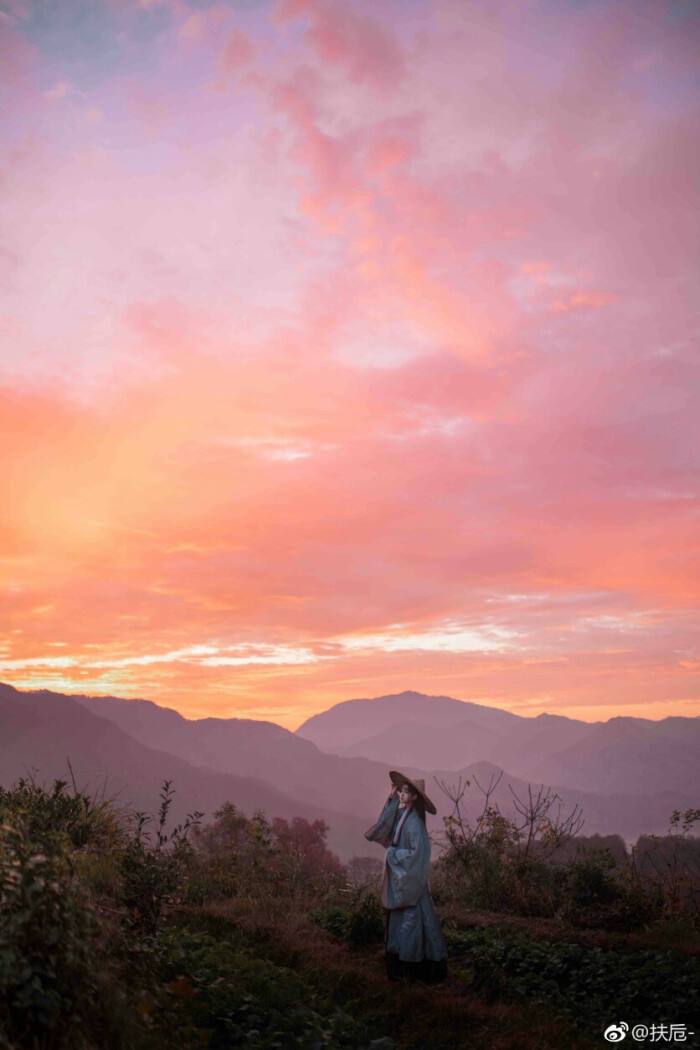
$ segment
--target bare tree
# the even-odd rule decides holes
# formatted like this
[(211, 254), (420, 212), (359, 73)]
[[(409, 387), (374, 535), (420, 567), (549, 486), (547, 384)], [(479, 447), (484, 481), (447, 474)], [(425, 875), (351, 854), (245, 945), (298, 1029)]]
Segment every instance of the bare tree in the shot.
[(527, 797), (522, 799), (509, 783), (516, 818), (508, 818), (503, 815), (498, 804), (490, 800), (504, 775), (502, 770), (492, 773), (488, 785), (483, 787), (475, 775), (472, 779), (484, 798), (481, 812), (474, 823), (470, 823), (463, 811), (464, 796), (471, 782), (461, 776), (455, 786), (436, 778), (439, 787), (453, 804), (453, 812), (444, 820), (447, 843), (443, 847), (477, 842), (486, 835), (504, 845), (509, 842), (520, 860), (528, 859), (537, 843), (539, 857), (550, 855), (565, 839), (577, 835), (585, 824), (581, 808), (576, 803), (566, 815), (562, 813), (563, 801), (557, 792), (543, 785), (536, 788), (528, 784)]
[[(520, 818), (520, 823), (516, 822), (521, 855), (524, 860), (529, 857), (534, 844), (537, 843), (539, 857), (550, 856), (565, 840), (578, 834), (585, 823), (581, 809), (576, 803), (567, 815), (562, 815), (563, 799), (549, 787), (541, 785), (534, 792), (532, 785), (528, 784), (526, 800), (521, 799), (510, 784), (508, 786), (513, 798), (513, 805)], [(556, 813), (552, 812), (556, 803)]]
[(519, 794), (509, 785), (512, 802), (508, 815), (504, 814), (494, 796), (503, 776), (503, 771), (491, 773), (489, 782), (483, 786), (476, 777), (471, 778), (482, 797), (481, 812), (473, 819), (466, 811), (466, 793), (472, 781), (460, 777), (455, 785), (436, 779), (438, 786), (452, 803), (452, 812), (444, 818), (444, 840), (439, 843), (444, 852), (440, 862), (443, 873), (458, 870), (462, 876), (456, 880), (448, 879), (444, 884), (446, 892), (477, 906), (526, 914), (550, 914), (555, 908), (556, 881), (543, 862), (565, 838), (576, 835), (583, 825), (583, 817), (578, 805), (564, 813), (562, 799), (550, 787), (528, 785), (527, 794)]

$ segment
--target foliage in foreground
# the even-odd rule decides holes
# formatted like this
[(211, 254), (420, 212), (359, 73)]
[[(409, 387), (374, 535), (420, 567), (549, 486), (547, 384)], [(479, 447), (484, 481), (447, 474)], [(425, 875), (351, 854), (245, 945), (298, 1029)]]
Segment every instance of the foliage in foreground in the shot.
[(469, 973), (473, 987), (489, 998), (529, 1000), (566, 1013), (574, 1026), (588, 1032), (609, 1022), (613, 1015), (631, 1018), (636, 1023), (691, 1023), (700, 1026), (700, 958), (680, 959), (668, 952), (641, 950), (631, 952), (607, 951), (574, 943), (536, 941), (522, 934), (475, 929), (447, 933), (455, 966), (459, 960)]
[(252, 1050), (293, 1047), (321, 1050), (346, 1047), (355, 1050), (370, 1045), (371, 1041), (364, 1025), (317, 992), (302, 976), (291, 969), (254, 956), (251, 951), (204, 932), (175, 928), (161, 932), (156, 945), (159, 974), (169, 994), (169, 1002), (154, 1012), (153, 1021), (165, 1038), (175, 1023), (182, 1046), (206, 1045), (213, 1050), (234, 1046), (248, 1047)]
[[(173, 787), (165, 782), (155, 821), (142, 814), (126, 815), (59, 781), (49, 791), (25, 780), (0, 792), (0, 1050), (160, 1050), (171, 1045), (174, 1030), (182, 1048), (276, 1048), (442, 1047), (441, 1026), (449, 1023), (435, 997), (406, 1000), (400, 1017), (380, 970), (383, 918), (371, 864), (358, 861), (345, 869), (326, 846), (324, 822), (269, 820), (260, 812), (249, 819), (228, 802), (205, 827), (196, 812), (175, 829), (167, 830)], [(546, 1004), (577, 1020), (588, 1032), (594, 1018), (617, 1015), (624, 1005), (637, 1018), (686, 1020), (700, 976), (695, 960), (681, 960), (672, 953), (612, 953), (458, 928), (447, 933), (458, 985), (483, 997)], [(619, 868), (604, 855), (580, 858), (547, 871), (533, 849), (525, 858), (512, 849), (513, 837), (500, 817), (487, 817), (472, 840), (460, 844), (438, 867), (437, 896), (449, 904), (450, 895), (490, 891), (495, 908), (527, 911), (539, 885), (554, 887), (564, 915), (584, 926), (606, 921), (624, 905), (623, 926), (639, 925), (648, 915), (621, 887)], [(237, 921), (210, 929), (195, 919), (213, 915), (216, 906), (260, 926), (251, 941), (231, 935)], [(337, 947), (336, 971), (306, 962), (308, 936)], [(693, 899), (652, 887), (666, 909), (678, 920)], [(451, 1001), (453, 1031), (458, 1030), (464, 1002), (442, 991), (442, 1009)], [(364, 977), (378, 971), (377, 987), (367, 998), (357, 984), (357, 965)], [(411, 1009), (422, 1010), (423, 1036), (405, 1034)], [(293, 947), (281, 947), (292, 918), (298, 922)]]
[(173, 786), (165, 782), (156, 821), (141, 813), (122, 820), (108, 804), (99, 804), (59, 781), (48, 791), (26, 780), (9, 790), (0, 790), (0, 1049), (85, 1050), (95, 1047), (142, 1050), (168, 1046), (176, 1024), (182, 1046), (219, 1048), (230, 1047), (359, 1047), (367, 1043), (360, 1025), (331, 1002), (323, 1000), (296, 973), (202, 934), (168, 926), (169, 916), (180, 905), (240, 893), (293, 898), (342, 882), (343, 868), (325, 846), (326, 825), (298, 820), (268, 822), (262, 813), (249, 820), (227, 804), (208, 828), (200, 829), (201, 814), (194, 813), (183, 824), (166, 831)]
[(689, 926), (700, 930), (700, 841), (688, 834), (700, 817), (700, 809), (672, 812), (668, 836), (642, 836), (629, 857), (620, 837), (581, 839), (578, 835), (584, 820), (577, 806), (562, 815), (560, 797), (549, 788), (529, 786), (527, 796), (522, 798), (512, 790), (515, 816), (507, 817), (490, 800), (503, 774), (501, 770), (485, 788), (476, 782), (484, 797), (482, 813), (472, 822), (463, 813), (463, 800), (470, 781), (461, 779), (455, 787), (439, 784), (453, 803), (453, 814), (445, 819), (444, 851), (435, 869), (434, 890), (442, 901), (468, 900), (472, 907), (523, 916), (553, 917), (576, 927), (631, 931), (656, 921), (683, 919)]
[[(13, 791), (0, 790), (0, 1045), (90, 1046), (100, 1039), (119, 1046), (118, 1030), (128, 1033), (119, 1016), (121, 992), (110, 990), (114, 956), (103, 950), (112, 931), (86, 896), (76, 872), (77, 855), (91, 843), (103, 848), (115, 837), (116, 825), (107, 807), (94, 805), (86, 796), (66, 794), (64, 783), (57, 782), (49, 793), (29, 782), (21, 781)], [(103, 1010), (94, 1011), (94, 1002), (104, 1002)]]

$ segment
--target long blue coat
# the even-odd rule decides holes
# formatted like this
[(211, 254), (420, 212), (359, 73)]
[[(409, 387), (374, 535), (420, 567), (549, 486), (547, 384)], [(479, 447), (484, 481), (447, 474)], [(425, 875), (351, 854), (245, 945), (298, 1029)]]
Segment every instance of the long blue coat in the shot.
[(366, 838), (387, 847), (381, 895), (383, 905), (388, 911), (388, 921), (386, 950), (406, 962), (419, 962), (425, 959), (439, 961), (447, 958), (446, 946), (428, 888), (431, 846), (425, 823), (412, 807), (402, 821), (398, 797), (389, 797), (377, 821), (365, 834)]

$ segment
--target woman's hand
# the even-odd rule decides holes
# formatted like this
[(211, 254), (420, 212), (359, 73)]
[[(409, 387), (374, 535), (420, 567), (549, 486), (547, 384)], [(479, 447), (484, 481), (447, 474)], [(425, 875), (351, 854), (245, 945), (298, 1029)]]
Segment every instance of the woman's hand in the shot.
[(398, 791), (398, 789), (396, 785), (392, 782), (389, 797), (389, 799), (393, 799), (397, 795)]

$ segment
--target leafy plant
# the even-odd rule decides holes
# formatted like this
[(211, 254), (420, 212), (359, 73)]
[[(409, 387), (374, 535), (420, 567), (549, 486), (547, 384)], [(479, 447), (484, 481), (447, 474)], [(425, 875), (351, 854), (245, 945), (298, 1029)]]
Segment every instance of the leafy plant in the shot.
[[(76, 850), (91, 846), (96, 837), (99, 841), (112, 823), (82, 795), (70, 796), (60, 781), (49, 791), (24, 780), (13, 789), (3, 791), (0, 797), (0, 1043), (15, 1047), (80, 1049), (98, 1045), (129, 1046), (131, 1027), (128, 1018), (122, 1014), (123, 992), (118, 982), (112, 982), (117, 935), (107, 919), (96, 911), (75, 869)], [(105, 940), (111, 940), (112, 956), (104, 953)]]
[(376, 893), (361, 887), (345, 890), (346, 900), (343, 906), (337, 904), (316, 908), (310, 913), (313, 921), (337, 939), (343, 941), (354, 948), (382, 942), (384, 935), (384, 920), (380, 902)]
[(576, 1026), (589, 1032), (613, 1016), (629, 1016), (641, 1023), (700, 1019), (700, 960), (693, 958), (680, 959), (675, 953), (638, 950), (631, 952), (607, 951), (578, 944), (532, 940), (523, 935), (480, 929), (465, 931), (445, 931), (454, 964), (468, 969), (474, 990), (495, 999), (524, 999), (545, 1004), (568, 1015)]
[(174, 791), (171, 781), (165, 781), (162, 787), (154, 842), (148, 827), (152, 818), (144, 813), (136, 813), (134, 830), (121, 856), (121, 902), (127, 907), (132, 925), (148, 933), (155, 933), (165, 908), (184, 898), (186, 891), (186, 880), (193, 851), (188, 840), (189, 832), (198, 825), (203, 814), (198, 812), (189, 815), (184, 823), (176, 826), (170, 833), (166, 831), (169, 810), (172, 804)]
[(199, 903), (211, 899), (239, 896), (264, 902), (270, 906), (280, 898), (302, 900), (313, 899), (344, 883), (344, 870), (337, 858), (326, 846), (327, 825), (321, 820), (310, 822), (300, 817), (289, 821), (277, 818), (270, 823), (260, 811), (248, 819), (231, 803), (225, 803), (215, 814), (214, 822), (204, 827), (195, 829), (191, 840), (195, 851), (193, 875), (189, 891), (189, 900)]
[(308, 1050), (332, 1050), (367, 1046), (369, 1041), (363, 1025), (321, 995), (297, 973), (287, 967), (254, 957), (246, 950), (206, 933), (170, 929), (159, 936), (157, 943), (161, 979), (168, 994), (154, 1017), (155, 1026), (172, 1031), (176, 1022), (180, 1041), (185, 1040), (185, 1045), (195, 1045), (195, 1035), (206, 1036), (206, 1045), (213, 1050), (223, 1050), (239, 1046), (256, 1050), (298, 1047)]

